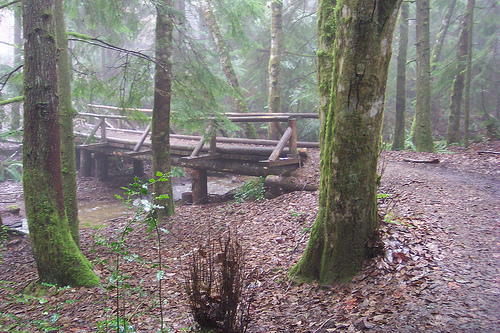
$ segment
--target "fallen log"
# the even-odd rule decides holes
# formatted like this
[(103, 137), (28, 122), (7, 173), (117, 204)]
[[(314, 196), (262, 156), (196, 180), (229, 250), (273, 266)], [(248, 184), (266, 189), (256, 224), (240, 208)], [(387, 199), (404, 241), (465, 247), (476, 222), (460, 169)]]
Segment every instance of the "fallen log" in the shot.
[(404, 159), (402, 160), (406, 162), (417, 163), (435, 164), (441, 163), (439, 159), (425, 160), (406, 159)]
[(500, 152), (494, 151), (478, 151), (478, 154), (495, 154), (499, 155), (500, 153)]
[(268, 176), (264, 181), (264, 186), (268, 187), (272, 193), (278, 194), (278, 193), (298, 191), (314, 191), (318, 190), (318, 185), (314, 184), (308, 184), (295, 177), (270, 176)]

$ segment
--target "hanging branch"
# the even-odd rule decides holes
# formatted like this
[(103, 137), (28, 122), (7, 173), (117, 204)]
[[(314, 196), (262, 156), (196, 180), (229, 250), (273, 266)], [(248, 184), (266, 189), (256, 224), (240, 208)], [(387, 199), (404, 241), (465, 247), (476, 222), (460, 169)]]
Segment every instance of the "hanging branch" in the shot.
[[(0, 78), (0, 92), (1, 92), (9, 80), (12, 75), (23, 67), (23, 65), (19, 65), (19, 66), (10, 72), (4, 75)], [(6, 81), (3, 81), (4, 80)], [(1, 82), (2, 81), (4, 82)]]
[(0, 101), (0, 106), (2, 106), (14, 103), (22, 102), (24, 98), (24, 96), (22, 95), (20, 96), (19, 96), (12, 98), (6, 100)]
[(147, 60), (156, 64), (162, 68), (162, 69), (166, 70), (161, 63), (157, 62), (155, 58), (141, 52), (132, 50), (125, 49), (111, 44), (97, 38), (73, 32), (68, 32), (68, 36), (74, 37), (67, 40), (84, 42), (88, 44), (104, 48), (121, 52), (128, 54)]
[(14, 4), (17, 3), (21, 2), (21, 0), (15, 0), (8, 3), (5, 3), (0, 5), (0, 9), (2, 9)]

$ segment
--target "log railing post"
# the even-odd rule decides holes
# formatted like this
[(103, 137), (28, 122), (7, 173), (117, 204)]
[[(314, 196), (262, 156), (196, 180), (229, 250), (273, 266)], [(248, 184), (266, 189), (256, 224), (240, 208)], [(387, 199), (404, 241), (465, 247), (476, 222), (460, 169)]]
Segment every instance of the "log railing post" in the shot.
[(101, 133), (101, 137), (100, 141), (103, 142), (107, 141), (106, 140), (106, 119), (105, 117), (101, 117), (100, 121)]
[(292, 132), (289, 141), (289, 148), (290, 152), (294, 158), (298, 156), (297, 147), (297, 136), (296, 119), (294, 118), (289, 118), (288, 123), (288, 127), (292, 129)]
[(209, 131), (208, 135), (210, 135), (210, 143), (209, 154), (212, 155), (217, 153), (216, 140), (217, 126), (218, 128), (217, 124), (214, 123), (209, 126)]

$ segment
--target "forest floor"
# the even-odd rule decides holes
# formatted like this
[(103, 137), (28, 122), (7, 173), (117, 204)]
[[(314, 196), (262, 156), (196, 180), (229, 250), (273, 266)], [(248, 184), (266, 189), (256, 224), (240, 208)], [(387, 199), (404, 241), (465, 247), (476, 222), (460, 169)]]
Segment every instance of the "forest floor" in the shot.
[[(179, 206), (170, 221), (162, 226), (169, 233), (162, 233), (160, 250), (154, 236), (149, 238), (144, 225), (135, 225), (126, 242), (131, 255), (121, 260), (120, 272), (128, 276), (126, 283), (130, 286), (121, 290), (120, 308), (138, 333), (159, 331), (161, 317), (158, 302), (157, 269), (150, 266), (158, 261), (158, 250), (166, 267), (162, 282), (163, 314), (164, 323), (170, 332), (188, 332), (193, 323), (185, 290), (185, 283), (190, 253), (229, 230), (236, 235), (246, 252), (246, 293), (253, 295), (248, 332), (488, 332), (500, 332), (500, 155), (479, 152), (484, 151), (500, 151), (500, 142), (473, 144), (468, 150), (456, 148), (444, 153), (383, 152), (380, 159), (382, 178), (380, 208), (382, 237), (385, 247), (385, 254), (367, 261), (365, 267), (351, 282), (328, 285), (294, 283), (287, 275), (290, 269), (299, 259), (308, 241), (308, 232), (317, 214), (318, 192), (294, 192), (261, 201), (216, 203), (202, 206)], [(31, 253), (28, 237), (9, 238), (0, 249), (0, 332), (88, 332), (107, 331), (116, 315), (116, 289), (108, 288), (115, 256), (106, 244), (118, 238), (128, 221), (124, 217), (111, 220), (101, 228), (81, 228), (82, 251), (94, 264), (95, 271), (101, 278), (102, 285), (95, 288), (50, 288), (43, 294), (29, 293), (30, 286), (37, 278), (35, 263)], [(121, 192), (118, 182), (101, 183), (88, 179), (79, 180), (79, 195), (83, 200), (114, 201), (113, 193)], [(318, 151), (311, 150), (308, 160), (298, 174), (304, 182), (313, 183), (318, 181)], [(438, 164), (409, 163), (403, 159), (440, 160)], [(0, 206), (3, 219), (8, 220), (7, 203)], [(4, 190), (16, 193), (15, 185), (4, 185)]]

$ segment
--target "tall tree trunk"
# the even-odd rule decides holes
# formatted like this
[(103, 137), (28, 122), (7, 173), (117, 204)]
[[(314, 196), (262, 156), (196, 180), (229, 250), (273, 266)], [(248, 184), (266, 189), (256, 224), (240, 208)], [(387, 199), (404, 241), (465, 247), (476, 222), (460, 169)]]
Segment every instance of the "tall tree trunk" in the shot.
[[(170, 148), (169, 133), (170, 135), (170, 129), (171, 80), (173, 40), (173, 18), (170, 13), (172, 12), (171, 8), (173, 5), (173, 0), (162, 0), (156, 2), (156, 9), (157, 13), (155, 38), (156, 48), (155, 54), (157, 62), (155, 66), (155, 86), (154, 101), (152, 117), (152, 133), (151, 137), (153, 156), (153, 177), (157, 178), (158, 171), (167, 176), (171, 171)], [(153, 186), (153, 191), (155, 196), (165, 195), (168, 196), (156, 200), (156, 203), (164, 208), (158, 211), (158, 218), (160, 221), (164, 215), (168, 216), (173, 215), (174, 211), (173, 191), (171, 178), (169, 176), (167, 181), (156, 182)]]
[[(227, 81), (233, 90), (233, 98), (235, 105), (236, 111), (242, 113), (248, 113), (249, 111), (242, 91), (239, 85), (238, 79), (230, 58), (229, 52), (223, 38), (211, 7), (211, 0), (200, 0), (206, 23), (211, 35), (218, 53), (220, 62)], [(251, 138), (257, 138), (257, 133), (253, 123), (244, 123), (244, 128), (246, 137)]]
[[(20, 4), (16, 4), (14, 8), (14, 67), (20, 66), (22, 59), (21, 60), (22, 41), (22, 33), (21, 24), (22, 26), (21, 9), (22, 11)], [(21, 103), (12, 103), (11, 128), (13, 130), (17, 130), (20, 128), (21, 114)], [(18, 96), (22, 95), (22, 85), (15, 84), (15, 89)]]
[[(452, 15), (454, 11), (456, 0), (451, 0), (448, 4), (446, 10), (444, 14), (440, 29), (437, 35), (431, 54), (431, 90), (432, 88), (432, 83), (437, 74), (436, 70), (441, 57), (441, 53), (450, 23)], [(441, 109), (440, 104), (438, 99), (434, 98), (431, 101), (431, 128), (434, 130), (440, 128), (441, 124)]]
[(430, 13), (429, 0), (416, 0), (417, 13), (416, 32), (417, 37), (416, 46), (417, 76), (417, 82), (416, 87), (417, 91), (416, 106), (416, 112), (414, 120), (414, 141), (417, 151), (422, 152), (434, 150), (431, 125), (431, 110), (430, 63), (430, 38), (429, 27)]
[[(323, 122), (321, 126), (325, 136), (321, 148), (321, 173), (319, 211), (305, 253), (290, 274), (308, 280), (318, 280), (324, 284), (351, 278), (360, 269), (367, 255), (369, 241), (374, 235), (379, 225), (376, 199), (377, 185), (377, 163), (380, 146), (380, 140), (388, 66), (391, 58), (393, 32), (397, 17), (400, 0), (339, 0), (336, 5), (335, 20), (329, 21), (336, 26), (335, 42), (333, 60), (332, 96), (330, 108), (326, 115), (322, 115)], [(323, 0), (320, 10), (326, 10), (327, 1)], [(332, 7), (336, 1), (328, 1)], [(319, 30), (319, 36), (327, 32)]]
[(468, 48), (468, 52), (466, 74), (465, 82), (464, 113), (464, 147), (467, 148), (469, 147), (469, 138), (470, 116), (470, 96), (472, 73), (472, 61), (473, 53), (472, 55), (473, 35), (473, 12), (471, 12), (468, 18), (468, 25), (469, 29), (468, 32), (468, 42), (467, 40)]
[[(273, 0), (271, 4), (271, 41), (270, 56), (268, 68), (269, 80), (269, 88), (268, 103), (269, 113), (279, 113), (281, 108), (281, 93), (280, 84), (281, 62), (282, 43), (283, 37), (282, 17), (283, 5), (282, 0)], [(278, 138), (277, 122), (270, 122), (269, 125), (268, 135), (270, 139), (277, 140)]]
[(461, 105), (463, 94), (465, 78), (465, 73), (467, 65), (468, 47), (469, 22), (469, 18), (472, 14), (475, 0), (468, 0), (461, 22), (461, 30), (458, 43), (457, 52), (457, 61), (456, 74), (453, 83), (453, 87), (449, 110), (447, 133), (447, 145), (460, 142), (460, 129)]
[(82, 255), (71, 235), (65, 212), (62, 185), (57, 87), (57, 73), (56, 62), (57, 54), (54, 15), (54, 2), (50, 0), (22, 0), (25, 49), (24, 85), (25, 89), (24, 108), (23, 171), (24, 196), (32, 249), (41, 282), (63, 285), (82, 286), (92, 286), (97, 284), (98, 280), (89, 261)]
[(396, 100), (396, 112), (395, 119), (394, 138), (392, 146), (392, 150), (405, 150), (405, 123), (406, 101), (406, 64), (407, 60), (408, 38), (409, 25), (408, 24), (409, 4), (404, 1), (401, 7), (400, 24), (399, 45), (398, 49), (397, 66)]
[(457, 0), (450, 0), (444, 14), (440, 29), (437, 35), (435, 43), (431, 53), (431, 59), (432, 69), (435, 69), (435, 64), (440, 61), (441, 53), (444, 43), (445, 38), (449, 27), (451, 19)]
[(326, 128), (323, 125), (330, 110), (330, 103), (332, 87), (333, 63), (333, 54), (335, 38), (335, 8), (336, 0), (319, 0), (317, 13), (318, 15), (318, 37), (318, 73), (317, 77), (318, 81), (319, 101), (318, 109), (320, 120), (320, 143), (321, 145), (324, 141), (325, 132), (322, 130)]
[(76, 172), (75, 147), (73, 128), (73, 119), (78, 112), (72, 107), (71, 88), (71, 77), (67, 35), (64, 17), (63, 0), (55, 0), (55, 13), (56, 34), (58, 54), (57, 73), (58, 77), (59, 111), (61, 146), (61, 162), (63, 189), (64, 202), (66, 214), (73, 239), (80, 248), (77, 189)]

